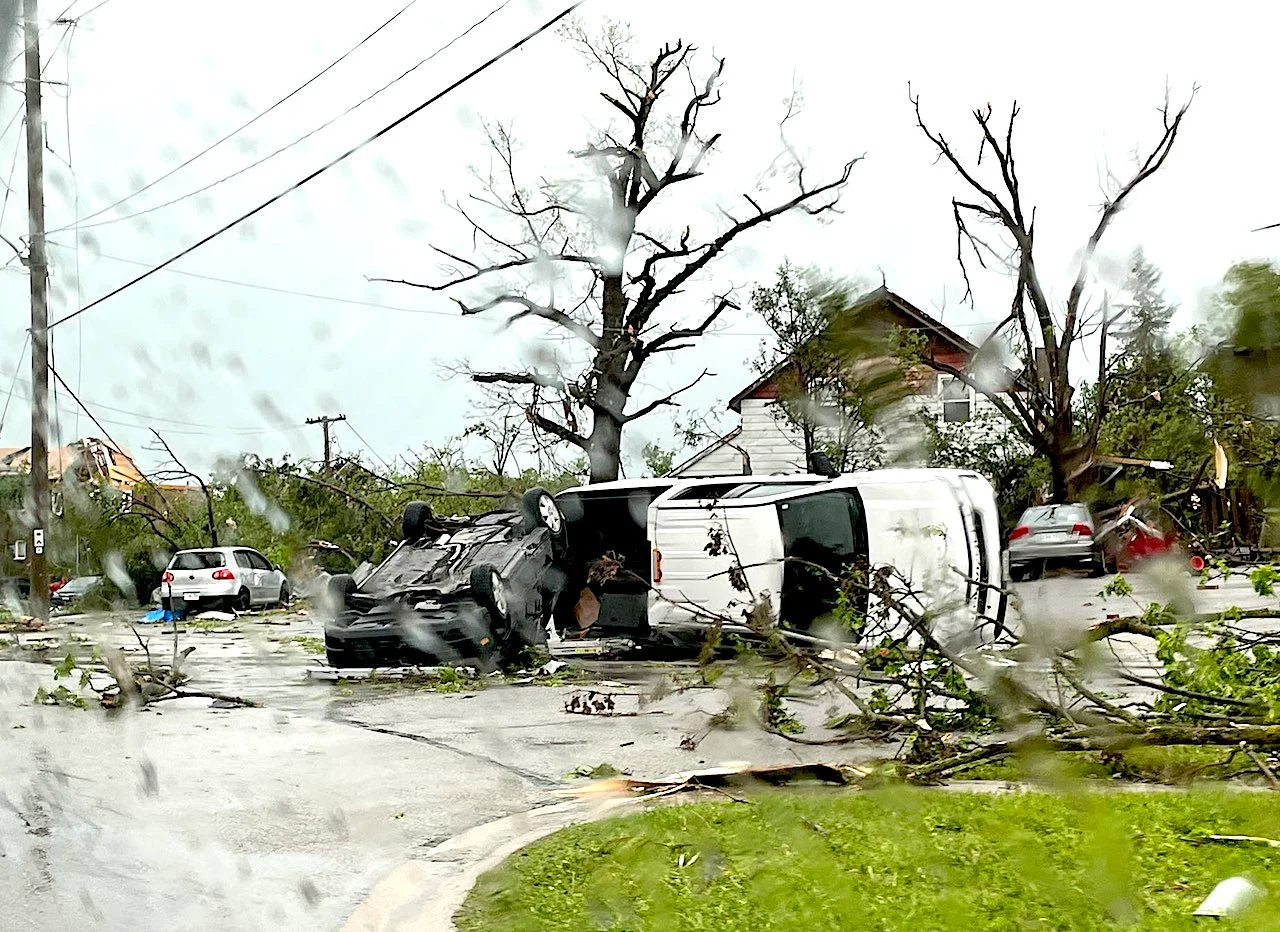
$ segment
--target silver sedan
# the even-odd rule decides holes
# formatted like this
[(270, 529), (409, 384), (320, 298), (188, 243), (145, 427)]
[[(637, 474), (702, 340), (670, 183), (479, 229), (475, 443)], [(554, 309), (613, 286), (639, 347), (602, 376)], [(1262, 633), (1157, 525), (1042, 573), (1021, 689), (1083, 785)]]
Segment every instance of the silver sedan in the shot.
[(1081, 502), (1035, 506), (1025, 511), (1010, 535), (1008, 550), (1010, 574), (1015, 581), (1034, 575), (1052, 565), (1089, 568), (1091, 575), (1100, 576), (1106, 572), (1106, 558), (1097, 534), (1097, 528), (1087, 506)]

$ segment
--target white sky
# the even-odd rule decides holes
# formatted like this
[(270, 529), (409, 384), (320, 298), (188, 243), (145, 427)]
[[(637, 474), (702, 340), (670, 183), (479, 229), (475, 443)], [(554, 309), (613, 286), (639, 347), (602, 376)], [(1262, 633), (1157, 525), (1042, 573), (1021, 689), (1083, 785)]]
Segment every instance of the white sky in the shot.
[[(979, 281), (977, 309), (962, 306), (949, 197), (963, 190), (914, 125), (906, 83), (921, 94), (927, 119), (970, 154), (977, 145), (969, 110), (990, 100), (1000, 113), (1016, 97), (1023, 111), (1017, 140), (1025, 197), (1037, 206), (1041, 272), (1061, 297), (1071, 282), (1073, 256), (1092, 226), (1102, 171), (1127, 172), (1134, 148), (1155, 143), (1165, 82), (1179, 100), (1194, 82), (1202, 87), (1166, 169), (1141, 190), (1104, 244), (1103, 259), (1121, 260), (1139, 243), (1164, 271), (1167, 290), (1191, 314), (1233, 260), (1277, 255), (1280, 232), (1248, 233), (1280, 216), (1272, 127), (1276, 89), (1273, 50), (1280, 9), (1271, 4), (1075, 3), (1034, 15), (1026, 3), (847, 4), (794, 0), (781, 15), (761, 15), (740, 3), (589, 0), (583, 15), (630, 21), (642, 56), (662, 41), (682, 38), (727, 58), (723, 104), (707, 112), (704, 127), (724, 134), (705, 177), (676, 193), (706, 230), (713, 201), (729, 206), (776, 154), (776, 120), (795, 76), (807, 103), (795, 134), (815, 179), (863, 152), (843, 199), (843, 214), (825, 227), (796, 220), (759, 230), (671, 314), (697, 318), (715, 287), (756, 283), (769, 280), (783, 256), (879, 281), (973, 336), (1008, 307), (1009, 284), (994, 275)], [(537, 335), (536, 327), (497, 335), (501, 317), (463, 320), (439, 294), (366, 282), (365, 275), (430, 280), (436, 272), (428, 241), (464, 251), (468, 232), (441, 201), (475, 191), (467, 169), (489, 164), (477, 119), (513, 120), (528, 182), (567, 171), (567, 157), (611, 111), (595, 94), (605, 86), (563, 41), (549, 33), (324, 176), (177, 264), (54, 331), (57, 367), (119, 440), (148, 463), (146, 425), (155, 424), (190, 462), (206, 467), (219, 452), (319, 455), (320, 429), (300, 427), (305, 416), (340, 412), (384, 458), (458, 435), (467, 424), (469, 387), (440, 368), (465, 357), (478, 368), (511, 368)], [(374, 100), (307, 141), (207, 192), (134, 220), (81, 229), (78, 287), (72, 223), (161, 175), (316, 73), (408, 0), (344, 6), (300, 2), (110, 0), (60, 45), (63, 27), (51, 25), (42, 38), (47, 66), (46, 89), (48, 208), (56, 318), (165, 258), (280, 190), (440, 89), (559, 9), (558, 5), (515, 0), (470, 35)], [(397, 22), (305, 91), (228, 143), (92, 224), (159, 205), (224, 177), (336, 116), (467, 28), (500, 0), (439, 4), (420, 0)], [(702, 345), (650, 370), (644, 381), (654, 393), (707, 366), (716, 374), (687, 399), (693, 409), (719, 405), (749, 380), (762, 326), (745, 311)], [(0, 98), (0, 178), (16, 183), (0, 222), (10, 240), (25, 233), (20, 93), (7, 85)], [(27, 322), (27, 280), (16, 261), (0, 273), (0, 392), (7, 392)], [(0, 446), (28, 442), (27, 353), (0, 436)], [(359, 306), (209, 281), (196, 274), (410, 310)], [(63, 440), (96, 431), (63, 394), (59, 418)], [(628, 451), (671, 432), (660, 416), (631, 426)], [(340, 425), (334, 434), (344, 450), (364, 445)], [(69, 15), (92, 8), (94, 0), (78, 0)], [(61, 9), (46, 0), (46, 22)]]

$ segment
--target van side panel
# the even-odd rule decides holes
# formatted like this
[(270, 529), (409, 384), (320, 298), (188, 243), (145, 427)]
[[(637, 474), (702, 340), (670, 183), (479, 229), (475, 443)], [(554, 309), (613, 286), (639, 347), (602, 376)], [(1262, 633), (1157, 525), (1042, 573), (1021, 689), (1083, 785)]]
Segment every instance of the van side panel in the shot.
[[(769, 595), (775, 607), (784, 569), (782, 539), (774, 505), (724, 507), (676, 501), (655, 504), (650, 510), (649, 537), (661, 559), (661, 581), (655, 581), (649, 604), (650, 623), (657, 627), (675, 625), (700, 619), (705, 623), (718, 614), (740, 620), (754, 599)], [(748, 592), (735, 590), (728, 571), (736, 561), (744, 568)], [(712, 545), (712, 529), (721, 531), (721, 553)]]

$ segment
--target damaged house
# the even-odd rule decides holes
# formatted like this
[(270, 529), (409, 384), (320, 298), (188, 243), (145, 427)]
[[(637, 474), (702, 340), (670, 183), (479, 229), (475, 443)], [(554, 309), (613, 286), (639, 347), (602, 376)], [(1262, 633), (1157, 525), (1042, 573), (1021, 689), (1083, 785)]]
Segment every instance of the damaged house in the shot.
[[(851, 310), (856, 326), (871, 337), (845, 343), (839, 365), (852, 376), (845, 385), (864, 385), (884, 403), (861, 409), (862, 423), (848, 423), (851, 406), (834, 397), (833, 380), (820, 372), (800, 373), (801, 363), (786, 359), (732, 396), (727, 407), (740, 418), (737, 426), (671, 469), (670, 476), (684, 478), (721, 475), (789, 473), (807, 471), (807, 449), (838, 448), (840, 455), (830, 457), (837, 468), (857, 468), (870, 465), (918, 465), (923, 458), (923, 431), (916, 418), (922, 415), (950, 424), (973, 422), (994, 443), (1012, 442), (1003, 419), (982, 416), (998, 410), (990, 400), (955, 376), (940, 373), (924, 362), (906, 365), (892, 355), (890, 334), (905, 334), (916, 356), (962, 370), (970, 364), (979, 347), (883, 286), (861, 298)], [(1001, 374), (1013, 388), (1014, 375), (1003, 370)], [(802, 408), (795, 397), (800, 391), (807, 395)]]
[[(93, 485), (119, 496), (121, 510), (132, 508), (134, 494), (142, 486), (150, 489), (145, 476), (128, 451), (106, 440), (88, 437), (48, 451), (47, 464), (51, 493), (51, 508), (55, 522), (61, 513), (64, 489), (70, 484)], [(29, 476), (32, 468), (30, 446), (18, 448), (0, 448), (0, 481), (10, 478), (21, 481), (8, 484), (0, 514), (0, 535), (4, 548), (0, 560), (0, 577), (21, 577), (26, 575), (30, 532), (23, 519), (27, 483), (21, 480)], [(187, 486), (160, 486), (164, 491), (187, 492)]]

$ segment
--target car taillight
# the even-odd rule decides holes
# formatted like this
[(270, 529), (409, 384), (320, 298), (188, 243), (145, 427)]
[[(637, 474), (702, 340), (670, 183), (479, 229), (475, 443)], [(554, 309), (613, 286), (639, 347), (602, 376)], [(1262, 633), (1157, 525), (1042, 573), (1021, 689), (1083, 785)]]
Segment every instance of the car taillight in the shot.
[(234, 574), (228, 569), (217, 569), (213, 572), (212, 577), (215, 580), (234, 580), (235, 578)]
[(169, 583), (173, 582), (175, 578), (173, 573), (166, 570), (162, 576), (162, 582)]
[(1010, 541), (1019, 539), (1029, 534), (1030, 530), (1029, 526), (1019, 526), (1014, 528), (1009, 537)]
[(1075, 523), (1072, 529), (1071, 533), (1075, 535), (1086, 536), (1092, 536), (1092, 529), (1086, 523)]
[(662, 555), (660, 550), (653, 548), (653, 582), (657, 584), (662, 582)]

